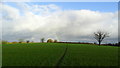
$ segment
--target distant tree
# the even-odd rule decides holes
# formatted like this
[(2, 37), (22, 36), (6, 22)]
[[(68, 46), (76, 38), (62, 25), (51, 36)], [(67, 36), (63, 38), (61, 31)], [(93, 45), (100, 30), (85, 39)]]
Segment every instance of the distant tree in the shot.
[(59, 41), (55, 40), (54, 40), (55, 43)]
[(97, 44), (95, 41), (94, 44)]
[(34, 43), (34, 41), (31, 42)]
[(48, 38), (47, 43), (50, 43), (55, 42), (51, 39), (49, 39)]
[(94, 32), (94, 37), (98, 42), (100, 46), (101, 44), (101, 43), (103, 40), (104, 39), (107, 37), (109, 37), (109, 33), (101, 31), (101, 30), (96, 31), (98, 32)]
[(27, 40), (26, 43), (29, 43), (31, 41)]
[(20, 43), (24, 42), (24, 39), (20, 39), (18, 40), (19, 42)]
[(0, 44), (2, 44), (2, 40), (0, 38)]
[(2, 44), (7, 44), (7, 41), (3, 40), (2, 39)]
[(120, 46), (120, 42), (118, 42), (119, 47)]
[(43, 38), (41, 38), (41, 42), (43, 43), (45, 39)]
[(8, 42), (4, 40), (2, 40), (2, 44), (7, 44)]

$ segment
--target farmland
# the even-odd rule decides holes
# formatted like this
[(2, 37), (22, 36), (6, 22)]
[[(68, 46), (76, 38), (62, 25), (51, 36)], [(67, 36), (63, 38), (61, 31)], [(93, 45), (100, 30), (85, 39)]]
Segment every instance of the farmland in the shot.
[(15, 44), (4, 44), (2, 48), (3, 48), (3, 61), (2, 65), (5, 66), (117, 66), (118, 62), (118, 47), (110, 46), (101, 46), (89, 44), (74, 44), (58, 43), (20, 43), (22, 44), (19, 43)]

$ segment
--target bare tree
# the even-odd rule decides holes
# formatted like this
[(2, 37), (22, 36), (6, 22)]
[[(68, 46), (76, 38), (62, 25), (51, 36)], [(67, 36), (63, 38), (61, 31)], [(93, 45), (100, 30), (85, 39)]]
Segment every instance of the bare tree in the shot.
[(109, 33), (101, 31), (101, 30), (96, 31), (98, 32), (94, 32), (94, 37), (98, 42), (100, 46), (101, 44), (101, 43), (103, 40), (104, 39), (107, 37), (109, 37)]
[(43, 43), (45, 39), (43, 37), (41, 40), (42, 44)]

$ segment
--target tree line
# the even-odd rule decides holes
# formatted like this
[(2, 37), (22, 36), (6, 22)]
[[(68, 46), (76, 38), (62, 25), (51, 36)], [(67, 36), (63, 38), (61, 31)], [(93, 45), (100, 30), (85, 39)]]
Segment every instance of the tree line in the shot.
[[(12, 42), (13, 44), (16, 43), (34, 43), (34, 41), (31, 41), (31, 42), (28, 40), (24, 41), (24, 39), (19, 39), (18, 42)], [(57, 43), (59, 41), (55, 39), (56, 40), (50, 39), (49, 40), (48, 38), (47, 43)], [(40, 41), (40, 43), (44, 43), (45, 42), (45, 38), (41, 38)], [(2, 40), (2, 44), (7, 44), (8, 42), (9, 41)]]
[[(98, 43), (99, 47), (100, 46), (102, 42), (105, 38), (110, 37), (109, 33), (107, 32), (101, 31), (103, 30), (99, 30), (93, 33), (94, 38)], [(48, 38), (47, 43), (54, 43), (52, 42), (56, 43), (59, 41), (55, 39), (56, 40), (50, 39), (49, 40)], [(24, 39), (20, 39), (18, 40), (19, 42), (18, 43), (20, 43), (25, 42)], [(45, 38), (41, 38), (40, 41), (42, 43), (46, 42), (45, 41)], [(2, 44), (6, 44), (8, 42), (6, 41), (2, 41)], [(31, 43), (29, 42), (31, 41), (27, 40), (26, 39), (26, 43)], [(109, 45), (113, 45), (115, 44), (110, 44), (109, 42)], [(65, 43), (65, 42), (58, 42), (61, 43)], [(13, 43), (17, 43), (17, 42), (13, 42)], [(69, 43), (73, 43), (75, 42), (71, 42)], [(67, 43), (69, 42), (66, 42), (66, 44)], [(94, 44), (96, 44), (95, 42)], [(32, 42), (33, 44), (33, 41)], [(120, 43), (120, 42), (119, 41), (119, 43)], [(119, 44), (118, 43), (118, 45), (119, 45)]]

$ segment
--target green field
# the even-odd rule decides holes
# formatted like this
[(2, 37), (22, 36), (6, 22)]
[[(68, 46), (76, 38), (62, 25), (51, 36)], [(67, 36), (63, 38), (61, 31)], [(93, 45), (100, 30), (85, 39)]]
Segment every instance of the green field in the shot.
[(3, 49), (3, 61), (2, 65), (5, 66), (117, 66), (118, 64), (118, 47), (110, 46), (102, 46), (87, 44), (74, 44), (58, 43), (32, 43), (26, 44), (28, 43), (24, 43), (20, 44), (4, 44), (2, 49)]

